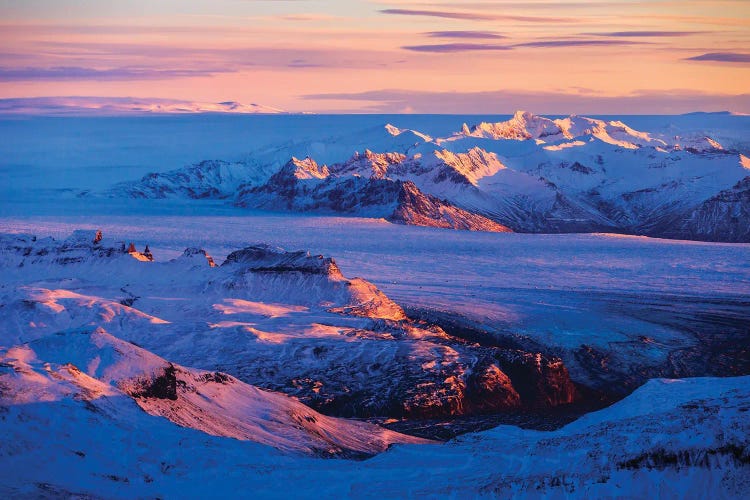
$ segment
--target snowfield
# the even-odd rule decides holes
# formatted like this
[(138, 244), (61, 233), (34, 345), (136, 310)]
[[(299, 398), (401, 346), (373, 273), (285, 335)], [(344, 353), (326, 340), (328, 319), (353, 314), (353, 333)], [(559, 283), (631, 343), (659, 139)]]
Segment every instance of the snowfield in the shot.
[[(512, 117), (322, 116), (7, 117), (0, 119), (0, 176), (0, 497), (185, 498), (225, 497), (248, 491), (258, 498), (557, 497), (747, 498), (750, 485), (750, 244), (690, 241), (611, 233), (612, 216), (579, 204), (595, 187), (601, 199), (625, 199), (618, 216), (631, 221), (698, 200), (701, 204), (684, 223), (730, 231), (750, 227), (745, 216), (749, 118), (711, 114), (673, 117), (543, 117), (520, 113)], [(506, 211), (509, 189), (537, 208), (546, 206), (548, 192), (578, 193), (556, 209), (592, 218), (601, 230), (585, 234), (530, 234), (510, 231), (488, 206)], [(344, 214), (332, 208), (353, 200), (358, 209)], [(675, 171), (685, 173), (678, 185), (667, 186)], [(565, 162), (539, 167), (546, 157)]]

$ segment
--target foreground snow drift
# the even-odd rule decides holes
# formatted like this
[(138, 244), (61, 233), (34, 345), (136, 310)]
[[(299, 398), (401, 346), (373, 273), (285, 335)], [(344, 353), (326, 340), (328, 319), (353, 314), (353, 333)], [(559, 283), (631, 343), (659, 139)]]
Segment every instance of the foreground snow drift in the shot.
[[(33, 387), (55, 375), (55, 390), (65, 387), (69, 397), (49, 396), (47, 402), (0, 405), (3, 438), (0, 442), (0, 494), (7, 498), (38, 496), (101, 496), (109, 498), (230, 496), (248, 490), (258, 497), (341, 498), (392, 498), (408, 496), (542, 496), (582, 498), (621, 496), (667, 498), (743, 498), (750, 492), (750, 418), (750, 377), (719, 379), (654, 380), (617, 404), (553, 432), (526, 431), (505, 426), (438, 445), (399, 446), (365, 462), (327, 461), (285, 456), (260, 445), (198, 433), (146, 415), (127, 398), (107, 397), (76, 399), (71, 368), (29, 371), (27, 361), (14, 361), (22, 369), (19, 373), (4, 365), (3, 380), (24, 378)], [(110, 390), (104, 383), (87, 381), (88, 387)]]

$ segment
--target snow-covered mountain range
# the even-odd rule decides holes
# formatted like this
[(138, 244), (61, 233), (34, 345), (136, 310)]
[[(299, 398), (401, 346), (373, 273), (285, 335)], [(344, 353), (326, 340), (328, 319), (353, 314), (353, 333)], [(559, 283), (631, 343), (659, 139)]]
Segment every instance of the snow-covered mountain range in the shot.
[(556, 120), (518, 111), (509, 121), (468, 125), (446, 137), (434, 138), (422, 132), (388, 126), (345, 136), (325, 137), (323, 130), (319, 140), (284, 143), (253, 152), (244, 160), (231, 162), (210, 160), (170, 172), (149, 174), (139, 181), (122, 183), (107, 191), (108, 196), (144, 198), (180, 197), (222, 199), (242, 207), (384, 218), (400, 223), (474, 230), (532, 232), (613, 232), (675, 238), (722, 241), (749, 241), (747, 183), (750, 178), (750, 160), (744, 150), (728, 149), (712, 137), (691, 133), (683, 135), (637, 131), (620, 121), (573, 116)]

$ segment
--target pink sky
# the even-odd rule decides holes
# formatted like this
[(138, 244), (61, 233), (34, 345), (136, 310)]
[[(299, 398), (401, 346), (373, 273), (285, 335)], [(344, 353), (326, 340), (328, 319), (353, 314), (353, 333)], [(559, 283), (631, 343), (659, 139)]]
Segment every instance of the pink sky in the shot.
[(417, 1), (216, 0), (209, 2), (193, 0), (135, 0), (118, 4), (80, 0), (29, 0), (25, 2), (0, 1), (0, 98), (51, 96), (125, 96), (141, 98), (168, 98), (205, 102), (234, 101), (259, 103), (292, 111), (331, 112), (405, 112), (506, 113), (520, 107), (543, 113), (671, 113), (699, 110), (750, 111), (750, 2), (745, 0), (647, 1), (630, 0), (521, 1)]

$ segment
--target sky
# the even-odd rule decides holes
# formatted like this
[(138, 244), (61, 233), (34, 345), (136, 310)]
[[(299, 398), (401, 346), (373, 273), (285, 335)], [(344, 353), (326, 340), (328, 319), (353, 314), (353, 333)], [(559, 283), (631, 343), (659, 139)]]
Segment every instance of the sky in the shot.
[(750, 113), (750, 0), (576, 0), (570, 1), (456, 0), (130, 0), (124, 3), (95, 0), (0, 0), (0, 99), (57, 96), (123, 97), (211, 102), (234, 101), (260, 104), (295, 112), (374, 113), (510, 113), (519, 108), (540, 113), (653, 114), (727, 110)]

